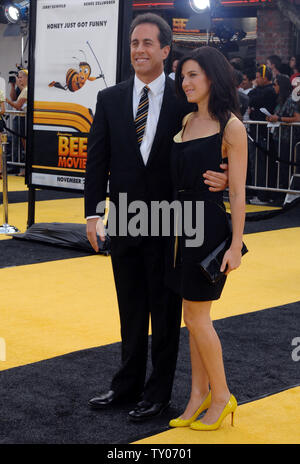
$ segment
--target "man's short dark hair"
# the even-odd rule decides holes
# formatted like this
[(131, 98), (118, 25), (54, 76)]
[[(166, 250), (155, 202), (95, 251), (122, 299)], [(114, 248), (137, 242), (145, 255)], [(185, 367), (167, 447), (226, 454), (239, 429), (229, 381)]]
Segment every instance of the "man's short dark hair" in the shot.
[(281, 59), (278, 55), (277, 55), (272, 55), (268, 57), (267, 60), (269, 60), (271, 64), (274, 64), (276, 69), (279, 70), (282, 60)]
[(161, 16), (151, 13), (147, 13), (136, 16), (132, 22), (130, 27), (129, 34), (130, 40), (132, 35), (133, 31), (138, 25), (145, 24), (153, 24), (157, 26), (159, 30), (159, 34), (158, 37), (161, 47), (162, 48), (166, 46), (171, 46), (172, 42), (172, 31), (169, 25)]
[(255, 80), (255, 68), (253, 69), (254, 68), (243, 69), (243, 74), (247, 77), (249, 81), (251, 81)]

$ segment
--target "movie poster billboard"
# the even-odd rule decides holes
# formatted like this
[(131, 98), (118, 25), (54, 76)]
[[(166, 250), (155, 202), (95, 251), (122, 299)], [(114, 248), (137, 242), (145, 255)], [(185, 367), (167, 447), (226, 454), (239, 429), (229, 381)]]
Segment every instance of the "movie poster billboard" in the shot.
[(32, 52), (33, 56), (32, 97), (33, 95), (32, 126), (30, 145), (30, 171), (29, 184), (38, 187), (83, 190), (87, 155), (87, 142), (95, 111), (98, 91), (116, 83), (117, 73), (119, 17), (119, 0), (86, 1), (82, 0), (35, 0), (35, 34)]

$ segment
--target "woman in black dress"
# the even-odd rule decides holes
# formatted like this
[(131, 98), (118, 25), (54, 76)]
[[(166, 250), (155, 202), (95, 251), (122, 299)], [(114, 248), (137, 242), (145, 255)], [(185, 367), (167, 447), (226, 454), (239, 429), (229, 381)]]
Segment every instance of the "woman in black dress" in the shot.
[[(245, 127), (238, 117), (239, 107), (235, 85), (233, 69), (224, 56), (213, 47), (202, 47), (183, 59), (178, 66), (176, 76), (177, 92), (191, 103), (195, 103), (195, 111), (184, 117), (182, 131), (175, 136), (171, 164), (175, 195), (184, 209), (187, 201), (191, 206), (193, 227), (199, 202), (204, 206), (204, 238), (202, 246), (195, 247), (187, 246), (187, 238), (184, 234), (186, 224), (182, 224), (182, 235), (175, 239), (174, 275), (170, 277), (169, 283), (175, 290), (179, 288), (183, 300), (184, 320), (189, 331), (192, 372), (192, 382), (190, 399), (183, 414), (170, 422), (170, 426), (175, 427), (189, 426), (195, 430), (216, 430), (226, 416), (231, 413), (232, 419), (238, 402), (228, 389), (224, 368), (220, 341), (213, 327), (210, 315), (212, 301), (220, 298), (228, 273), (240, 266), (245, 213), (245, 187), (247, 164), (247, 139)], [(221, 269), (224, 273), (223, 277), (212, 285), (202, 273), (198, 263), (226, 239), (231, 231), (223, 202), (222, 192), (215, 192), (203, 182), (203, 173), (207, 170), (220, 171), (219, 165), (227, 159), (228, 163), (229, 193), (232, 224), (232, 240), (229, 248), (225, 253)], [(196, 420), (200, 413), (208, 409), (201, 421)]]

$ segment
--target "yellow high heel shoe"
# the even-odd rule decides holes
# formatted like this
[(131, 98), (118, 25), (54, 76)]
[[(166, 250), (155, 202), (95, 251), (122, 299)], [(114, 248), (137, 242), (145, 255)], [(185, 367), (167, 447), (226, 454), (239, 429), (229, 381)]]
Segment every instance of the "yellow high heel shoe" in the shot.
[(229, 400), (218, 419), (215, 423), (211, 424), (205, 424), (203, 423), (199, 420), (191, 423), (190, 428), (194, 430), (201, 431), (206, 431), (217, 430), (221, 425), (226, 416), (231, 413), (231, 424), (233, 427), (234, 423), (234, 415), (237, 407), (237, 403), (236, 398), (232, 395), (231, 395)]
[(179, 417), (171, 420), (169, 423), (170, 428), (171, 427), (187, 427), (196, 420), (199, 415), (210, 406), (211, 400), (211, 392), (209, 392), (207, 396), (203, 402), (192, 417), (189, 419), (184, 420)]

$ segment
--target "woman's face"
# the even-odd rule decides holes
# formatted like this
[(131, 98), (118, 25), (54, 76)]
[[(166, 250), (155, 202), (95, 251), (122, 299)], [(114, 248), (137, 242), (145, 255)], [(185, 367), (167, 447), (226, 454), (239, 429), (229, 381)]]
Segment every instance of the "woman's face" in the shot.
[(208, 98), (210, 93), (211, 83), (208, 79), (203, 69), (199, 65), (195, 60), (189, 60), (183, 63), (181, 74), (182, 76), (182, 88), (186, 95), (188, 102), (193, 103), (198, 103)]

